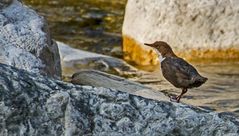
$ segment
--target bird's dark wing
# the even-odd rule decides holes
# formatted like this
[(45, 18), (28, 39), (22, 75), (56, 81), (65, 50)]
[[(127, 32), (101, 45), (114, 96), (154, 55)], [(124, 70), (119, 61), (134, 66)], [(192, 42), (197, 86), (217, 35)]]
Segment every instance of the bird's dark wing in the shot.
[(181, 58), (169, 57), (168, 57), (163, 60), (161, 64), (161, 65), (163, 76), (171, 83), (176, 87), (180, 87), (180, 88), (188, 86), (192, 77), (198, 74), (198, 73), (194, 67)]

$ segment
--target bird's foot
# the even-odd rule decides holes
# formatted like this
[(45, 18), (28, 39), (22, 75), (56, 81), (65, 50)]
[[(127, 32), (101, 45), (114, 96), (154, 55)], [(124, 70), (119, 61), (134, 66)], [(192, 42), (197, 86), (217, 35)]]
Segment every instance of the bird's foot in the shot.
[(171, 102), (175, 102), (179, 103), (181, 98), (181, 96), (170, 96), (170, 100)]
[(178, 104), (179, 100), (178, 102), (178, 97), (176, 96), (170, 96), (170, 101), (173, 102), (177, 102)]
[(177, 96), (176, 99), (178, 104), (180, 102), (181, 96)]

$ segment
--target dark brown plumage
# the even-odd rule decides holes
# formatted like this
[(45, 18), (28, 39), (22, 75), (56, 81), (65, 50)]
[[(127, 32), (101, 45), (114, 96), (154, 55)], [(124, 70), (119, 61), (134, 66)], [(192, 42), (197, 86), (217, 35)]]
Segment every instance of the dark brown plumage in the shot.
[(184, 60), (183, 59), (176, 56), (171, 48), (166, 42), (160, 41), (156, 41), (155, 43), (151, 44), (144, 43), (146, 45), (154, 48), (160, 56), (161, 58), (161, 67), (162, 73), (166, 80), (167, 80), (176, 87), (182, 89), (182, 93), (174, 99), (178, 102), (179, 102), (181, 97), (186, 93), (188, 88), (192, 88), (201, 86), (201, 85), (207, 81), (207, 78), (204, 77), (200, 75), (194, 67)]

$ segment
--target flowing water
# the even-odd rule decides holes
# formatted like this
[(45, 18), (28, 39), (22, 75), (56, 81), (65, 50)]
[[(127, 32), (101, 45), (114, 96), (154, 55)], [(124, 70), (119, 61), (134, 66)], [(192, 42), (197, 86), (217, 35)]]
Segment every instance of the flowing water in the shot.
[[(24, 0), (23, 2), (37, 11), (47, 19), (50, 29), (53, 38), (59, 41), (62, 41), (75, 47), (81, 49), (99, 53), (118, 57), (122, 57), (120, 50), (121, 44), (121, 28), (123, 21), (124, 10), (125, 6), (126, 0)], [(117, 52), (113, 51), (117, 49)]]
[[(47, 18), (52, 35), (54, 39), (73, 45), (77, 48), (109, 55), (121, 58), (121, 27), (122, 27), (124, 11), (126, 0), (50, 0), (52, 1), (44, 0), (24, 0), (25, 3), (38, 11), (39, 13)], [(208, 63), (197, 62), (192, 64), (198, 69), (201, 74), (209, 79), (208, 82), (199, 88), (190, 89), (186, 95), (182, 98), (182, 102), (203, 107), (212, 110), (223, 112), (232, 112), (239, 115), (239, 63), (235, 62), (225, 63), (226, 62), (214, 63), (216, 62)], [(149, 72), (139, 77), (137, 81), (141, 83), (161, 91), (169, 95), (178, 94), (182, 91), (175, 88), (163, 79), (159, 68), (152, 72)]]

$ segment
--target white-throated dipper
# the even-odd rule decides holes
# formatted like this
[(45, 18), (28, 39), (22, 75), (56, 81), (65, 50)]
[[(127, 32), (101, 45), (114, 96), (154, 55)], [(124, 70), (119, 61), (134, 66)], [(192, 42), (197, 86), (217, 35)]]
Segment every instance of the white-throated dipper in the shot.
[(171, 97), (171, 100), (175, 100), (178, 102), (179, 102), (182, 96), (187, 92), (188, 88), (192, 88), (201, 86), (201, 85), (207, 81), (207, 78), (200, 75), (195, 68), (183, 59), (175, 55), (172, 49), (166, 42), (161, 41), (157, 41), (151, 44), (145, 43), (144, 45), (150, 46), (151, 47), (158, 53), (161, 65), (161, 67), (162, 73), (165, 79), (167, 80), (177, 88), (181, 88), (182, 89), (182, 93), (176, 97), (174, 98)]

